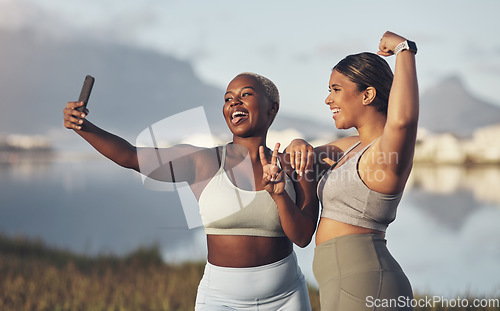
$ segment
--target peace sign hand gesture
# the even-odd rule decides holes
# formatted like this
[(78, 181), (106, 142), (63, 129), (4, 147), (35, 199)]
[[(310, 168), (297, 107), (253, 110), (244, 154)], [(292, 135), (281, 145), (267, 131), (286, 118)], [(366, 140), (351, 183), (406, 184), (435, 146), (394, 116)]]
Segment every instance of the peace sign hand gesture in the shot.
[(263, 171), (263, 185), (265, 190), (272, 194), (282, 194), (285, 190), (285, 172), (275, 164), (277, 164), (278, 151), (281, 143), (276, 143), (272, 155), (271, 159), (271, 163), (268, 163), (264, 151), (264, 147), (260, 145), (259, 150), (260, 160), (262, 165)]

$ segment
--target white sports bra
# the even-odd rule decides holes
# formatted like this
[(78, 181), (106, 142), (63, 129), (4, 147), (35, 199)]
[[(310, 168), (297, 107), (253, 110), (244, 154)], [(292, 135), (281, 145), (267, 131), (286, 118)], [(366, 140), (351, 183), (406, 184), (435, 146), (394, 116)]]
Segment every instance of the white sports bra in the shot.
[[(272, 198), (266, 190), (256, 191), (250, 191), (241, 189), (234, 185), (228, 176), (224, 168), (226, 155), (226, 145), (223, 148), (220, 168), (204, 189), (199, 198), (200, 213), (206, 234), (223, 235), (240, 235), (274, 237), (283, 237), (285, 234), (282, 228), (277, 206)], [(286, 174), (285, 189), (291, 199), (295, 202), (296, 196), (292, 181)]]

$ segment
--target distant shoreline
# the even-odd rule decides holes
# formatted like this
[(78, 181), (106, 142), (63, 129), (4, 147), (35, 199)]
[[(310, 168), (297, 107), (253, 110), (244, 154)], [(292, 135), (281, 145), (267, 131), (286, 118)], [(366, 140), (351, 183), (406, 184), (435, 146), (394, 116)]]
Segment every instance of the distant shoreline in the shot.
[(55, 159), (57, 154), (54, 150), (50, 149), (32, 149), (28, 150), (9, 150), (11, 151), (0, 150), (0, 164), (7, 164), (14, 165), (22, 163), (33, 163), (50, 162)]
[[(100, 155), (93, 152), (84, 152), (62, 151), (51, 148), (15, 149), (17, 148), (6, 149), (0, 147), (0, 164), (8, 164), (15, 165), (21, 163), (33, 163), (50, 162), (62, 160), (81, 161), (85, 161), (90, 159), (94, 160), (103, 159)], [(469, 169), (491, 167), (500, 167), (500, 159), (496, 159), (487, 161), (477, 160), (473, 160), (466, 158), (460, 161), (454, 160), (443, 159), (439, 157), (425, 157), (419, 158), (417, 154), (414, 160), (414, 166), (431, 167), (443, 167), (447, 166), (452, 167), (463, 167)], [(416, 152), (419, 152), (417, 147)]]
[[(418, 130), (414, 156), (414, 163), (428, 165), (457, 165), (469, 168), (488, 165), (500, 166), (500, 123), (477, 128), (472, 137), (459, 137), (450, 132), (440, 133), (434, 133), (422, 128)], [(84, 152), (60, 150), (54, 146), (49, 137), (38, 135), (0, 134), (0, 164), (15, 164), (23, 162), (45, 162), (60, 159), (82, 160), (97, 158), (99, 154), (88, 149)], [(280, 131), (271, 131), (268, 143), (279, 142), (284, 146), (296, 137), (300, 137), (301, 133), (291, 128)], [(314, 140), (309, 140), (314, 146), (324, 144), (331, 141), (318, 138)], [(200, 144), (199, 138), (185, 138), (185, 143)], [(213, 136), (214, 140), (217, 144), (223, 144), (226, 140)]]

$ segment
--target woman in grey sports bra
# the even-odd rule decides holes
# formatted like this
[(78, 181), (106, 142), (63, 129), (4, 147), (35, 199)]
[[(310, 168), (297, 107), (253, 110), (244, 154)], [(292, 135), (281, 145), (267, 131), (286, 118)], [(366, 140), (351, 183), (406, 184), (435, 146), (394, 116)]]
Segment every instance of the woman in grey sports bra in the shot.
[[(290, 310), (295, 311), (311, 310), (305, 280), (293, 251), (293, 243), (301, 247), (308, 245), (315, 231), (318, 214), (318, 202), (314, 193), (315, 183), (305, 176), (296, 176), (282, 154), (278, 154), (278, 144), (272, 152), (265, 147), (267, 132), (279, 109), (279, 95), (276, 86), (269, 79), (253, 73), (244, 73), (235, 77), (228, 85), (224, 99), (223, 113), (227, 124), (233, 135), (233, 142), (217, 148), (203, 148), (190, 145), (178, 145), (168, 148), (137, 148), (119, 137), (100, 129), (86, 119), (86, 115), (75, 110), (83, 103), (69, 102), (64, 110), (64, 125), (80, 135), (102, 154), (123, 167), (130, 168), (147, 175), (151, 179), (168, 182), (187, 182), (198, 200), (207, 235), (208, 258), (204, 276), (199, 285), (195, 310)], [(157, 165), (159, 161), (166, 165)]]
[[(411, 170), (416, 137), (419, 105), (415, 60), (416, 45), (402, 37), (387, 31), (380, 41), (378, 54), (364, 53), (347, 56), (333, 68), (329, 82), (329, 95), (324, 102), (329, 106), (338, 129), (356, 128), (360, 136), (347, 137), (314, 149), (303, 140), (294, 140), (287, 150), (297, 171), (313, 169), (318, 179), (317, 194), (322, 205), (322, 212), (316, 235), (316, 245), (313, 266), (313, 271), (319, 286), (322, 311), (399, 310), (411, 310), (412, 290), (408, 278), (386, 247), (385, 232), (387, 227), (395, 218), (398, 205)], [(397, 55), (394, 76), (387, 62), (379, 56)], [(315, 157), (314, 170), (312, 161), (305, 161), (306, 155), (312, 151)]]

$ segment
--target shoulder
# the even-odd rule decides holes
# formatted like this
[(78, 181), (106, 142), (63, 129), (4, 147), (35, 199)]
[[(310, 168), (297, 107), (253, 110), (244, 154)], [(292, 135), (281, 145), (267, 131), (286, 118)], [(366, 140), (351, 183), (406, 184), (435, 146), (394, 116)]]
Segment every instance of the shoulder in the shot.
[(353, 136), (349, 136), (341, 138), (326, 145), (333, 146), (334, 146), (340, 149), (341, 151), (345, 151), (351, 147), (355, 144), (360, 141), (360, 137), (357, 135)]
[(201, 147), (196, 146), (188, 144), (178, 144), (171, 147), (167, 148), (169, 152), (175, 153), (176, 156), (181, 157), (192, 157), (204, 154), (205, 153), (209, 150), (211, 150), (209, 148)]
[(190, 155), (191, 161), (192, 159), (191, 165), (192, 165), (191, 169), (195, 172), (195, 177), (194, 177), (196, 181), (202, 181), (207, 180), (212, 178), (220, 168), (222, 162), (222, 156), (223, 146), (217, 146), (212, 148), (198, 147), (194, 148), (188, 147), (186, 148), (194, 152)]
[(205, 147), (198, 147), (194, 146), (186, 145), (184, 150), (191, 153), (191, 157), (196, 161), (201, 161), (199, 162), (203, 163), (207, 161), (217, 160), (217, 162), (220, 162), (220, 158), (221, 159), (224, 146), (217, 146), (209, 148)]
[(157, 160), (161, 162), (180, 161), (192, 161), (198, 156), (200, 156), (208, 150), (208, 148), (199, 147), (187, 144), (179, 144), (168, 147), (143, 147), (139, 146), (136, 148), (139, 157), (146, 159)]
[(347, 136), (349, 137), (344, 137), (329, 143), (314, 148), (315, 155), (317, 160), (330, 162), (335, 163), (343, 154), (343, 153), (355, 144), (360, 140), (359, 136)]
[(191, 162), (193, 166), (201, 165), (215, 161), (219, 158), (221, 153), (222, 147), (215, 147), (209, 148), (205, 147), (201, 147), (188, 144), (179, 144), (168, 148), (168, 152), (174, 157), (178, 160), (182, 159), (185, 161)]

